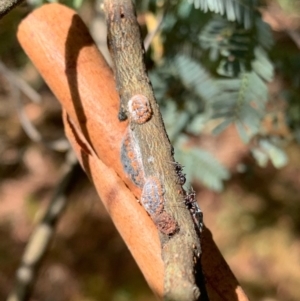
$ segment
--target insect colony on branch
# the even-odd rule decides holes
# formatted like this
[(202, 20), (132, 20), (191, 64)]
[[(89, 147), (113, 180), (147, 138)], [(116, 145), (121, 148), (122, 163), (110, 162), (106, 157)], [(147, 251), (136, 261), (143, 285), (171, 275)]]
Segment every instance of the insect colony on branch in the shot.
[[(196, 226), (198, 231), (202, 232), (203, 224), (203, 214), (198, 204), (196, 199), (196, 195), (195, 191), (191, 188), (188, 192), (185, 193), (184, 199), (184, 203), (186, 207), (190, 212), (192, 216), (194, 223)], [(182, 186), (184, 185), (186, 181), (185, 174), (183, 174), (183, 166), (177, 162), (174, 162), (175, 166), (175, 170), (177, 174), (178, 178), (178, 183)]]
[[(162, 180), (155, 176), (147, 176), (146, 178), (141, 156), (140, 149), (135, 140), (134, 132), (128, 127), (121, 146), (121, 160), (125, 171), (136, 185), (142, 188), (141, 203), (154, 222), (157, 227), (163, 234), (172, 235), (179, 230), (176, 220), (168, 213), (164, 209), (165, 198), (164, 197), (165, 192)], [(128, 102), (127, 110), (128, 112), (130, 122), (138, 124), (142, 124), (146, 122), (151, 118), (152, 110), (148, 99), (144, 95), (136, 94)], [(203, 225), (203, 215), (198, 205), (196, 198), (195, 190), (191, 189), (188, 191), (183, 190), (184, 195), (183, 204), (189, 211), (192, 217), (197, 232), (201, 234)], [(174, 165), (177, 178), (177, 183), (181, 186), (185, 185), (186, 179), (185, 175), (183, 172), (183, 166), (177, 162), (172, 162)]]

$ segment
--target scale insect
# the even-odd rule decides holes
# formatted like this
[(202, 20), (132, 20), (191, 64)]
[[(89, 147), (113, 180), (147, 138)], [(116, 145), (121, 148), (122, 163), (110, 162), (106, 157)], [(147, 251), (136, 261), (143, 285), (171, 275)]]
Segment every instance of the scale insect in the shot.
[(178, 230), (178, 226), (176, 222), (173, 217), (164, 210), (164, 201), (165, 203), (164, 195), (165, 191), (163, 185), (160, 180), (160, 179), (154, 176), (149, 176), (146, 180), (143, 188), (141, 200), (142, 205), (151, 217), (156, 226), (160, 232), (166, 235), (172, 235)]
[(144, 181), (144, 171), (142, 163), (140, 151), (138, 147), (134, 145), (134, 140), (133, 138), (130, 130), (128, 130), (125, 135), (122, 142), (121, 149), (121, 159), (122, 165), (125, 171), (133, 182), (139, 187), (143, 187)]
[(143, 187), (141, 202), (144, 207), (151, 217), (152, 216), (157, 215), (161, 213), (163, 211), (164, 205), (164, 190), (161, 182), (157, 177), (151, 176), (147, 178)]
[(130, 116), (130, 120), (136, 123), (141, 124), (145, 123), (147, 121), (151, 118), (152, 112), (152, 111), (149, 100), (146, 96), (139, 94), (137, 94), (132, 97), (128, 102), (128, 111)]
[(154, 216), (153, 215), (153, 220), (160, 232), (166, 235), (170, 236), (177, 232), (179, 229), (177, 223), (173, 217), (165, 211), (162, 211), (162, 212)]

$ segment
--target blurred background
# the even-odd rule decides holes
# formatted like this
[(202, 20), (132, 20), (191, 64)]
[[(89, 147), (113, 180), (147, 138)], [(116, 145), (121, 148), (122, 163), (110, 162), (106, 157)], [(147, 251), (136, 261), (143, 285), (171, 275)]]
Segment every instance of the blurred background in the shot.
[[(204, 213), (204, 222), (211, 231), (220, 250), (251, 300), (264, 301), (300, 301), (300, 278), (300, 100), (300, 2), (289, 0), (268, 0), (264, 1), (244, 0), (191, 0), (165, 1), (144, 0), (137, 2), (138, 18), (145, 41), (147, 66), (175, 152), (176, 159), (183, 165), (187, 178), (186, 188), (193, 186), (197, 193), (197, 200)], [(4, 301), (13, 285), (15, 272), (19, 264), (27, 241), (34, 227), (44, 214), (55, 188), (59, 185), (70, 149), (64, 135), (59, 104), (17, 42), (16, 33), (19, 22), (31, 11), (47, 1), (28, 0), (0, 20), (0, 264), (0, 299)], [(68, 206), (60, 218), (54, 239), (43, 263), (31, 299), (59, 301), (67, 300), (82, 301), (106, 300), (121, 301), (134, 300), (141, 301), (155, 300), (153, 295), (101, 203), (94, 189), (82, 171), (78, 169), (68, 192)], [(67, 0), (61, 2), (78, 10), (99, 47), (110, 62), (106, 46), (106, 26), (100, 1)]]

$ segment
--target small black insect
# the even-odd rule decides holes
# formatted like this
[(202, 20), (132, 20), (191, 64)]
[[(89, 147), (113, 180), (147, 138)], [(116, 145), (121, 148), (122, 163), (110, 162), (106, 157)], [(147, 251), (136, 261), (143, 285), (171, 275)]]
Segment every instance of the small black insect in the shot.
[(173, 162), (175, 166), (175, 169), (177, 173), (182, 173), (183, 169), (183, 167), (180, 163), (176, 162)]
[(185, 198), (185, 205), (186, 207), (190, 212), (192, 216), (194, 222), (201, 234), (202, 231), (203, 225), (203, 214), (197, 202), (196, 198), (196, 194), (194, 190), (192, 188), (190, 191), (186, 193)]
[(175, 166), (175, 170), (177, 174), (178, 178), (178, 182), (182, 187), (185, 184), (186, 180), (186, 174), (183, 174), (183, 167), (180, 163), (176, 162), (173, 162)]
[(119, 111), (118, 116), (119, 121), (124, 121), (128, 118), (126, 112), (120, 107)]
[(178, 174), (178, 183), (182, 186), (185, 184), (186, 180), (185, 174)]
[(172, 144), (171, 147), (171, 155), (174, 156), (174, 148)]

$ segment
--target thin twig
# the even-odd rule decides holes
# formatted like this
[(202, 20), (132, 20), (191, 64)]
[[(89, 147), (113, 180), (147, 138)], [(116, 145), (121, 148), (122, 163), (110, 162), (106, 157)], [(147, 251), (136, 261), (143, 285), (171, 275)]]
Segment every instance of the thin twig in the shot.
[(5, 15), (11, 11), (14, 7), (22, 3), (25, 0), (1, 0), (0, 3), (0, 19)]
[(157, 20), (157, 24), (155, 29), (148, 33), (144, 40), (144, 48), (146, 52), (148, 50), (150, 46), (152, 41), (158, 32), (162, 24), (164, 19), (165, 13), (162, 13), (158, 15)]
[(31, 100), (35, 103), (39, 103), (41, 102), (41, 98), (40, 94), (35, 91), (27, 82), (18, 76), (13, 72), (11, 71), (0, 61), (0, 71), (5, 77), (9, 78), (9, 80), (13, 82), (14, 86), (15, 86), (21, 91)]
[(48, 148), (56, 151), (63, 152), (70, 150), (70, 146), (66, 138), (62, 138), (52, 141), (45, 141), (40, 133), (28, 117), (24, 108), (21, 98), (21, 91), (30, 98), (33, 102), (37, 103), (41, 103), (41, 96), (23, 80), (15, 75), (7, 69), (5, 65), (0, 61), (0, 72), (5, 76), (9, 83), (11, 87), (12, 98), (15, 103), (17, 113), (22, 127), (27, 135), (31, 140), (35, 142), (44, 144)]
[(157, 20), (157, 24), (156, 28), (152, 31), (148, 33), (144, 40), (144, 48), (146, 52), (148, 50), (150, 46), (152, 41), (160, 29), (164, 19), (165, 19), (166, 14), (167, 14), (170, 2), (169, 0), (166, 0), (164, 3), (162, 10), (164, 10), (158, 15)]
[(66, 164), (63, 177), (58, 184), (55, 192), (43, 218), (35, 228), (28, 242), (23, 255), (21, 264), (16, 273), (14, 286), (7, 299), (7, 301), (25, 301), (29, 299), (33, 287), (43, 258), (48, 249), (55, 232), (55, 227), (62, 215), (67, 204), (67, 200), (66, 193), (73, 181), (79, 166), (73, 154), (69, 159)]
[(18, 116), (23, 129), (27, 135), (32, 141), (36, 142), (40, 142), (42, 141), (42, 137), (38, 130), (36, 128), (32, 123), (28, 117), (23, 107), (22, 101), (21, 100), (20, 91), (16, 86), (12, 91), (12, 98), (15, 103)]
[(64, 138), (57, 139), (53, 141), (45, 141), (45, 140), (37, 129), (30, 120), (27, 115), (24, 109), (21, 99), (20, 90), (15, 86), (14, 88), (14, 82), (10, 84), (12, 84), (12, 98), (15, 103), (18, 116), (23, 129), (29, 138), (33, 141), (38, 143), (42, 143), (44, 145), (48, 148), (56, 151), (63, 152), (68, 151), (70, 148), (68, 141)]
[(300, 36), (299, 32), (298, 32), (295, 30), (287, 30), (286, 32), (295, 43), (300, 50)]
[(5, 65), (0, 62), (0, 72), (5, 76), (9, 83), (11, 87), (11, 90), (12, 98), (15, 103), (17, 113), (21, 124), (25, 132), (31, 140), (35, 141), (36, 142), (40, 142), (42, 138), (38, 130), (36, 129), (27, 116), (23, 108), (23, 106), (21, 100), (21, 95), (20, 90), (16, 83), (15, 79), (12, 75), (12, 74), (5, 66)]
[(119, 115), (119, 120), (129, 119), (129, 124), (127, 132), (123, 140), (121, 151), (121, 159), (125, 170), (134, 183), (143, 190), (142, 193), (141, 202), (160, 232), (162, 258), (164, 262), (164, 300), (183, 301), (199, 300), (200, 292), (195, 276), (195, 267), (199, 262), (201, 251), (200, 241), (195, 229), (190, 213), (184, 206), (184, 198), (186, 194), (179, 180), (179, 176), (173, 156), (173, 149), (169, 141), (155, 97), (149, 79), (147, 75), (143, 58), (143, 49), (139, 27), (137, 22), (133, 5), (131, 0), (120, 1), (116, 0), (105, 0), (104, 5), (108, 28), (108, 45), (114, 64), (114, 69), (118, 91), (121, 99)]

